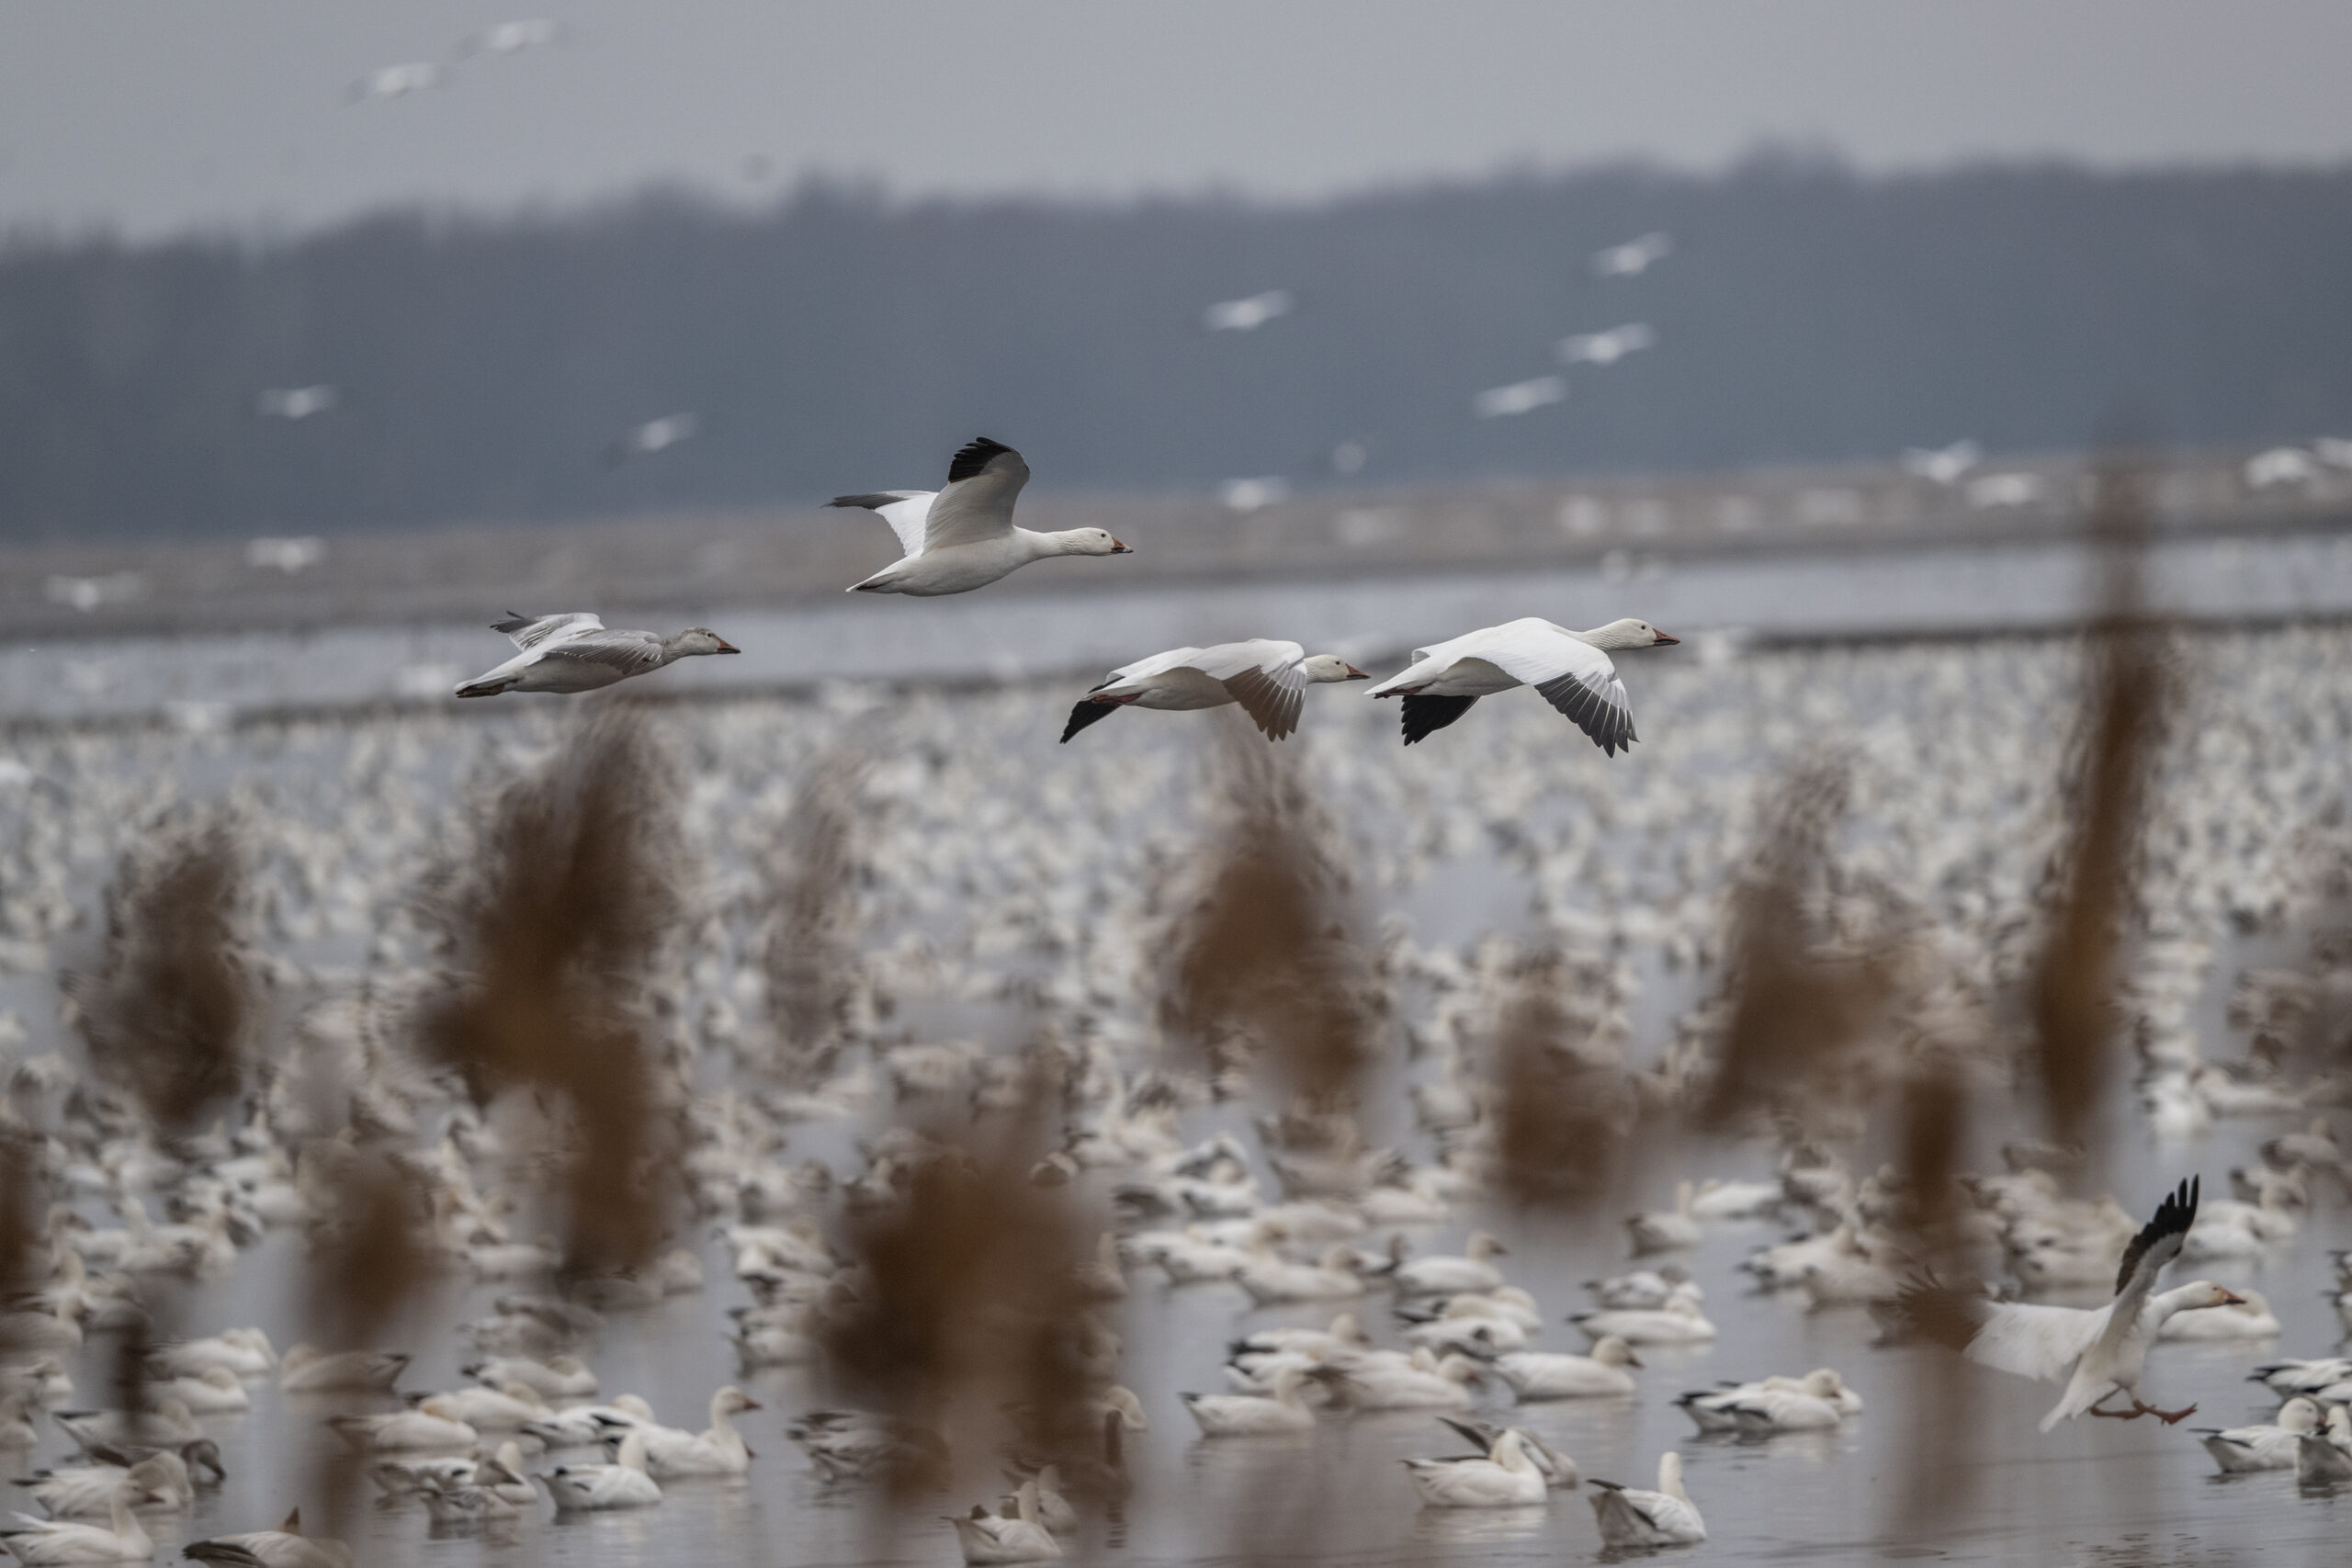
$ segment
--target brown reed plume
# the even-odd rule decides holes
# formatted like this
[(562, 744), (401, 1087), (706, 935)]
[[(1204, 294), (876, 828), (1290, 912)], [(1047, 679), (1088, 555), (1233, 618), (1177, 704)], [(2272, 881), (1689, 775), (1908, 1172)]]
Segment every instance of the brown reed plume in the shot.
[(449, 964), (445, 987), (418, 1014), (418, 1037), (428, 1056), (459, 1071), (478, 1105), (516, 1089), (546, 1108), (561, 1175), (557, 1190), (568, 1276), (632, 1269), (653, 1257), (683, 1185), (676, 1167), (677, 1122), (646, 1045), (643, 999), (682, 908), (676, 869), (684, 857), (673, 808), (679, 784), (671, 763), (631, 708), (609, 706), (573, 733), (541, 773), (509, 784), (479, 811), (465, 854), (431, 878), (420, 902)]
[(2109, 1045), (2116, 1029), (2115, 993), (2126, 922), (2133, 906), (2143, 833), (2175, 690), (2161, 624), (2141, 611), (2139, 558), (2147, 528), (2143, 475), (2131, 460), (2114, 457), (2099, 468), (2089, 530), (2106, 562), (2104, 604), (2086, 637), (2086, 673), (2069, 774), (2062, 794), (2067, 821), (2065, 840), (2051, 870), (2052, 911), (2030, 993), (2041, 1084), (2053, 1137), (2064, 1142), (2084, 1139), (2105, 1083)]
[(1640, 1114), (1631, 1086), (1612, 1055), (1592, 1050), (1590, 1027), (1563, 1002), (1571, 988), (1594, 983), (1594, 976), (1555, 950), (1542, 950), (1521, 959), (1493, 1037), (1496, 1180), (1508, 1201), (1531, 1209), (1569, 1210), (1592, 1202), (1612, 1188), (1617, 1160)]
[(827, 1077), (842, 1043), (854, 994), (854, 830), (865, 759), (861, 754), (842, 751), (817, 766), (793, 808), (776, 870), (771, 925), (762, 953), (778, 1076), (788, 1087), (803, 1088)]
[[(989, 1123), (935, 1124), (924, 1129), (927, 1144), (895, 1201), (850, 1218), (844, 1241), (863, 1277), (853, 1306), (830, 1320), (820, 1336), (826, 1371), (844, 1396), (948, 1437), (950, 1451), (974, 1455), (1006, 1438), (992, 1416), (1008, 1406), (1024, 1412), (1023, 1438), (1050, 1463), (1058, 1445), (1090, 1443), (1098, 1426), (1084, 1402), (1109, 1381), (1090, 1353), (1089, 1298), (1080, 1275), (1095, 1233), (1071, 1186), (1039, 1184), (1030, 1172), (1052, 1144), (1058, 1097), (1043, 1068), (1032, 1066), (1019, 1109)], [(944, 1478), (930, 1467), (911, 1464), (889, 1475), (883, 1501), (894, 1505)]]
[[(0, 1127), (0, 1301), (10, 1301), (38, 1287), (45, 1276), (48, 1262), (40, 1223), (48, 1186), (39, 1160), (39, 1145), (32, 1135), (13, 1128)], [(0, 1340), (0, 1353), (12, 1348)]]
[(1842, 764), (1817, 760), (1794, 771), (1766, 815), (1766, 829), (1752, 867), (1729, 895), (1731, 930), (1726, 944), (1725, 980), (1730, 1007), (1717, 1073), (1701, 1115), (1702, 1125), (1718, 1130), (1747, 1126), (1765, 1115), (1805, 1126), (1844, 1063), (1849, 1063), (1879, 1020), (1890, 994), (1890, 977), (1883, 954), (1835, 942), (1818, 908), (1826, 888), (1832, 840), (1845, 816), (1849, 778)]
[(98, 966), (66, 981), (93, 1065), (101, 1078), (133, 1097), (159, 1136), (166, 1141), (191, 1133), (237, 1097), (248, 1070), (256, 1009), (243, 961), (239, 913), (244, 867), (235, 836), (224, 820), (172, 823), (124, 855), (106, 897), (107, 929)]
[(1237, 1066), (1244, 1056), (1265, 1060), (1283, 1089), (1319, 1110), (1351, 1109), (1363, 1079), (1374, 1065), (1378, 1001), (1363, 955), (1350, 937), (1345, 880), (1334, 857), (1321, 851), (1332, 829), (1283, 759), (1227, 729), (1221, 755), (1226, 820), (1201, 850), (1196, 900), (1179, 922), (1174, 966), (1161, 1004), (1161, 1021), (1174, 1035), (1202, 1046), (1216, 1070)]

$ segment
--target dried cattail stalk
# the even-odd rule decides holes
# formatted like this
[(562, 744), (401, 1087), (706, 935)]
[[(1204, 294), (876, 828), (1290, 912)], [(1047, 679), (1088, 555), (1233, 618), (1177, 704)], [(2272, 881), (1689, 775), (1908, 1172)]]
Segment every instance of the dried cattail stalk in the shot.
[(681, 1185), (674, 1158), (676, 1134), (644, 1043), (639, 998), (675, 926), (681, 904), (674, 868), (683, 856), (673, 809), (677, 784), (672, 769), (631, 712), (609, 709), (575, 734), (541, 775), (512, 784), (488, 806), (465, 861), (442, 872), (427, 889), (424, 910), (441, 933), (452, 967), (446, 987), (417, 1019), (426, 1055), (460, 1071), (477, 1104), (515, 1089), (555, 1100), (566, 1145), (560, 1195), (567, 1271), (576, 1275), (634, 1268), (650, 1259), (666, 1231), (669, 1208)]
[(1631, 1089), (1617, 1064), (1589, 1050), (1590, 1034), (1561, 999), (1575, 979), (1575, 967), (1555, 950), (1522, 959), (1493, 1040), (1496, 1179), (1507, 1199), (1522, 1206), (1566, 1210), (1593, 1201), (1610, 1189), (1618, 1155), (1638, 1112)]
[[(11, 1300), (40, 1286), (48, 1263), (40, 1221), (46, 1200), (47, 1183), (40, 1168), (39, 1144), (30, 1134), (0, 1127), (0, 1301)], [(0, 1352), (10, 1348), (0, 1343)]]
[(125, 854), (107, 897), (107, 935), (98, 968), (68, 982), (94, 1066), (105, 1080), (133, 1096), (159, 1134), (168, 1138), (187, 1134), (237, 1096), (246, 1074), (254, 1010), (250, 983), (239, 955), (238, 909), (243, 882), (242, 856), (229, 826), (214, 821), (165, 828), (153, 840)]
[(2030, 995), (2041, 1083), (2053, 1136), (2063, 1141), (2084, 1138), (2105, 1082), (2109, 1046), (2116, 1027), (2115, 988), (2125, 919), (2131, 909), (2150, 793), (2174, 694), (2160, 626), (2139, 611), (2138, 556), (2145, 528), (2145, 504), (2137, 470), (2120, 460), (2101, 468), (2091, 526), (2109, 563), (2106, 607), (2088, 635), (2088, 664), (2073, 776), (2064, 793), (2070, 831), (2053, 870), (2054, 908)]
[(1229, 739), (1225, 750), (1229, 820), (1203, 851), (1202, 896), (1184, 920), (1160, 1016), (1173, 1032), (1208, 1047), (1215, 1066), (1234, 1065), (1217, 1055), (1243, 1043), (1263, 1052), (1288, 1091), (1322, 1109), (1351, 1107), (1361, 1080), (1373, 1065), (1375, 998), (1363, 956), (1349, 938), (1343, 879), (1331, 858), (1317, 852), (1328, 832), (1300, 783), (1266, 749), (1242, 750)]
[(770, 931), (763, 953), (778, 1076), (788, 1087), (805, 1087), (827, 1077), (842, 1045), (854, 995), (856, 957), (852, 939), (854, 913), (854, 860), (857, 795), (865, 766), (863, 757), (842, 752), (818, 766), (792, 811), (786, 850), (779, 860)]
[[(847, 1396), (951, 1437), (951, 1450), (968, 1452), (1002, 1435), (986, 1426), (988, 1414), (1006, 1405), (1023, 1408), (1030, 1440), (1090, 1439), (1096, 1427), (1083, 1404), (1104, 1382), (1086, 1346), (1089, 1302), (1080, 1271), (1091, 1255), (1090, 1235), (1070, 1187), (1038, 1185), (1029, 1174), (1050, 1145), (1052, 1086), (1038, 1080), (1016, 1112), (989, 1128), (930, 1129), (929, 1153), (916, 1160), (902, 1195), (887, 1208), (853, 1219), (845, 1241), (864, 1277), (854, 1308), (831, 1321), (822, 1336), (827, 1369)], [(940, 1478), (900, 1472), (891, 1476), (890, 1501)]]
[(1847, 780), (1842, 767), (1823, 761), (1799, 770), (1788, 782), (1770, 813), (1754, 874), (1733, 890), (1725, 975), (1731, 1004), (1718, 1071), (1701, 1120), (1717, 1129), (1746, 1123), (1761, 1113), (1805, 1124), (1807, 1110), (1876, 1021), (1889, 996), (1890, 979), (1883, 958), (1870, 951), (1833, 947), (1815, 909), (1828, 859), (1831, 839), (1845, 812)]

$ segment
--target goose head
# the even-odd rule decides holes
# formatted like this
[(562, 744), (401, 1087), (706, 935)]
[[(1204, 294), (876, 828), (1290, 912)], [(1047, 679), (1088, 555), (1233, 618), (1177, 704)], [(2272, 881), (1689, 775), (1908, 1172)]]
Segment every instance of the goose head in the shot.
[(2322, 1426), (2321, 1408), (2315, 1400), (2304, 1395), (2297, 1395), (2282, 1404), (2276, 1418), (2276, 1425), (2286, 1430), (2301, 1434), (2318, 1432)]
[(1334, 655), (1316, 655), (1304, 660), (1298, 668), (1309, 682), (1339, 682), (1369, 679), (1369, 674)]
[(717, 1424), (732, 1416), (763, 1408), (758, 1403), (752, 1400), (741, 1389), (733, 1385), (727, 1385), (715, 1392), (711, 1398), (709, 1411), (713, 1423)]
[(1050, 536), (1057, 547), (1057, 553), (1074, 556), (1110, 556), (1135, 552), (1105, 530), (1094, 526), (1058, 532)]
[(673, 658), (705, 655), (738, 654), (741, 650), (709, 629), (702, 627), (690, 627), (665, 640), (665, 648)]
[(1677, 645), (1679, 639), (1664, 633), (1644, 621), (1633, 618), (1623, 618), (1578, 635), (1579, 639), (1605, 651), (1623, 650)]
[(1482, 1262), (1494, 1256), (1507, 1255), (1510, 1249), (1492, 1235), (1482, 1230), (1472, 1233), (1465, 1245), (1465, 1256), (1474, 1260)]
[(1609, 1335), (1604, 1337), (1594, 1345), (1590, 1353), (1591, 1359), (1606, 1366), (1640, 1369), (1643, 1365), (1629, 1342), (1618, 1336)]

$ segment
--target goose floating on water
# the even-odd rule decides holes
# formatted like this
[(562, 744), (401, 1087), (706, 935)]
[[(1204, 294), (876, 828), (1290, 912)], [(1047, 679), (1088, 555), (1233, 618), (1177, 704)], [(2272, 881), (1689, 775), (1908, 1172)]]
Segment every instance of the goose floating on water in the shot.
[(1650, 1548), (1699, 1543), (1708, 1539), (1703, 1518), (1685, 1490), (1679, 1455), (1670, 1450), (1660, 1457), (1657, 1491), (1628, 1488), (1615, 1483), (1595, 1479), (1590, 1501), (1604, 1544), (1611, 1548)]
[(1403, 734), (1408, 746), (1458, 720), (1477, 699), (1523, 685), (1532, 686), (1611, 756), (1635, 742), (1630, 703), (1609, 652), (1675, 645), (1679, 640), (1637, 619), (1621, 619), (1587, 632), (1574, 632), (1540, 618), (1529, 617), (1464, 634), (1444, 642), (1415, 649), (1409, 667), (1369, 688), (1369, 696), (1403, 695)]
[(1332, 654), (1307, 656), (1299, 643), (1258, 638), (1199, 648), (1188, 647), (1165, 651), (1116, 669), (1074, 705), (1060, 740), (1065, 743), (1085, 728), (1126, 705), (1166, 711), (1191, 711), (1238, 704), (1268, 739), (1280, 740), (1296, 730), (1306, 685), (1370, 679), (1367, 673)]
[(1034, 561), (1058, 556), (1105, 556), (1134, 553), (1105, 529), (1089, 527), (1041, 534), (1013, 525), (1014, 502), (1031, 473), (1018, 451), (988, 437), (978, 437), (959, 450), (952, 460), (946, 487), (938, 492), (905, 490), (838, 496), (828, 505), (870, 510), (888, 523), (903, 547), (903, 558), (850, 587), (853, 592), (935, 596), (968, 592), (987, 585)]
[(658, 670), (684, 657), (740, 653), (739, 649), (707, 628), (692, 627), (666, 637), (650, 631), (605, 628), (598, 616), (586, 611), (535, 616), (514, 612), (490, 628), (506, 634), (520, 651), (514, 659), (455, 688), (458, 698), (486, 697), (512, 692), (571, 694), (596, 690)]

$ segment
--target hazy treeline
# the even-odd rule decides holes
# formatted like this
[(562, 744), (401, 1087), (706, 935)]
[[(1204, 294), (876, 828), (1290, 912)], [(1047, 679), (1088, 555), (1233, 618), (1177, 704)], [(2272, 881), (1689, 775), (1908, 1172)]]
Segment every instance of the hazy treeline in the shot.
[[(2022, 165), (1876, 180), (1818, 163), (1765, 159), (1714, 178), (1618, 169), (1376, 192), (1317, 206), (1270, 207), (1206, 198), (1125, 205), (893, 203), (874, 193), (812, 184), (765, 214), (739, 214), (659, 194), (599, 212), (467, 223), (393, 215), (283, 243), (18, 240), (0, 254), (0, 530), (12, 538), (306, 531), (811, 500), (842, 490), (938, 482), (951, 447), (978, 431), (1015, 443), (1055, 487), (1191, 487), (1277, 472), (1310, 483), (1336, 442), (1369, 445), (1363, 481), (1858, 457), (1971, 435), (1997, 449), (2081, 447), (2119, 413), (2161, 439), (2201, 444), (2352, 431), (2352, 171), (2110, 174)], [(1555, 340), (1637, 320), (1656, 328), (1658, 346), (1608, 367), (1557, 366)], [(1556, 370), (1572, 384), (1567, 401), (1517, 419), (1473, 419), (1475, 392)], [(1250, 333), (1203, 332), (1203, 305), (1272, 288), (1295, 291), (1298, 310)], [(616, 466), (604, 453), (624, 427), (689, 409), (702, 420), (698, 439)], [(1589, 253), (1653, 230), (1674, 236), (1674, 254), (1637, 277), (1595, 277)], [(263, 388), (338, 386), (342, 406), (298, 423), (255, 413)]]

